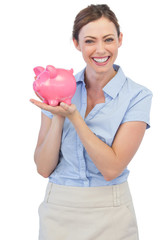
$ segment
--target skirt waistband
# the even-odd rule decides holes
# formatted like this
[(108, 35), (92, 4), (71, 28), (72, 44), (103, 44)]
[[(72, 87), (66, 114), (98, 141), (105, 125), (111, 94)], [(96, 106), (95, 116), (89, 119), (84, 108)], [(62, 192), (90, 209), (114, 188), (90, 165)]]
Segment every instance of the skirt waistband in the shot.
[(132, 199), (129, 188), (128, 183), (129, 182), (125, 182), (121, 184), (109, 186), (93, 187), (76, 187), (54, 184), (56, 183), (49, 182), (47, 187), (44, 201), (50, 203), (62, 206), (75, 207), (110, 207), (119, 206), (127, 203), (128, 202), (132, 201)]

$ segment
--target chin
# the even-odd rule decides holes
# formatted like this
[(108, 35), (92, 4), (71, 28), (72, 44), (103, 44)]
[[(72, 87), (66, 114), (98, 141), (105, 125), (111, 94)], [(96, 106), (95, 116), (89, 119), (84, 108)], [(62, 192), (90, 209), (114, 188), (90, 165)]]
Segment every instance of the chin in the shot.
[(114, 69), (113, 68), (112, 66), (104, 66), (102, 67), (92, 67), (92, 71), (96, 71), (95, 72), (100, 74), (100, 73), (104, 74), (102, 73), (106, 73), (106, 74)]
[(106, 73), (112, 71), (113, 71), (113, 66), (114, 62), (112, 58), (110, 58), (108, 62), (106, 64), (100, 65), (96, 64), (92, 59), (91, 62), (86, 62), (88, 70), (95, 71), (93, 72), (100, 73)]

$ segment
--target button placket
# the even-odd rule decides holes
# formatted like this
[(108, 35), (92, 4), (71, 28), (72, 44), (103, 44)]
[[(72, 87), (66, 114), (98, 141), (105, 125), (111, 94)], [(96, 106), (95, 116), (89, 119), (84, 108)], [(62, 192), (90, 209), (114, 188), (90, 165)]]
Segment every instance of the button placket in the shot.
[(79, 162), (80, 170), (79, 168), (80, 177), (83, 179), (87, 178), (86, 177), (86, 166), (83, 154), (83, 146), (77, 134), (77, 150)]
[[(84, 157), (83, 150), (84, 148), (81, 141), (80, 140), (78, 134), (76, 140), (77, 148), (77, 152), (79, 163), (79, 171), (80, 177), (83, 182), (83, 186), (84, 186), (88, 187), (89, 185), (89, 181), (86, 175), (86, 163)], [(85, 116), (87, 105), (87, 94), (86, 89), (84, 84), (83, 83), (82, 90), (82, 98), (81, 100), (82, 104), (81, 106), (80, 113), (83, 119), (85, 118)]]

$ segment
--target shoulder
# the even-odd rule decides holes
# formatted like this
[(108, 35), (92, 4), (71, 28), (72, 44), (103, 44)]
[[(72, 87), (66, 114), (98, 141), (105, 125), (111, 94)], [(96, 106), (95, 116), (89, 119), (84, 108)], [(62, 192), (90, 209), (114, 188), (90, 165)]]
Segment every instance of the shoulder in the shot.
[(122, 123), (130, 121), (143, 121), (147, 123), (147, 128), (149, 128), (150, 124), (150, 111), (152, 99), (152, 91), (145, 86), (142, 85), (134, 81), (130, 78), (125, 76), (121, 69), (120, 71), (120, 75), (121, 79), (124, 79), (123, 84), (119, 93), (119, 94), (118, 98), (122, 105), (123, 102), (123, 107), (125, 110), (124, 116), (122, 122)]
[(120, 78), (122, 82), (123, 83), (120, 93), (126, 97), (124, 98), (130, 100), (141, 97), (139, 98), (141, 98), (149, 96), (151, 97), (153, 95), (151, 90), (149, 89), (145, 86), (140, 84), (136, 81), (131, 79), (131, 78), (126, 76), (123, 71), (121, 67), (119, 67), (117, 76), (119, 79), (117, 81), (118, 83)]
[(134, 81), (130, 78), (126, 76), (122, 69), (119, 65), (115, 65), (115, 63), (113, 66), (117, 73), (113, 79), (109, 82), (108, 86), (106, 86), (106, 90), (112, 93), (112, 95), (116, 96), (118, 92), (120, 94), (118, 95), (124, 96), (125, 99), (131, 99), (138, 95), (138, 94), (151, 95), (152, 95), (151, 89), (150, 91), (147, 87), (146, 87), (140, 84), (135, 81)]
[(131, 107), (136, 104), (141, 102), (141, 104), (142, 108), (147, 105), (151, 105), (151, 102), (153, 94), (151, 90), (144, 86), (134, 81), (129, 78), (126, 78), (125, 89), (126, 94), (126, 98), (128, 98), (129, 102), (129, 106)]
[(138, 83), (127, 77), (126, 76), (126, 81), (125, 86), (129, 93), (133, 92), (131, 93), (134, 95), (136, 95), (140, 93), (146, 95), (153, 95), (152, 91), (145, 86), (142, 85)]

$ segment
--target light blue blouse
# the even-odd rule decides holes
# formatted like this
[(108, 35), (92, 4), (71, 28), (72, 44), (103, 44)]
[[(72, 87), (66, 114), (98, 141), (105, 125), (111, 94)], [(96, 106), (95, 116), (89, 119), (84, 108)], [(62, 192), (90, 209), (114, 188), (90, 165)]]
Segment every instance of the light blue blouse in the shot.
[[(105, 103), (97, 104), (88, 115), (86, 118), (84, 118), (87, 105), (87, 94), (84, 81), (84, 69), (75, 76), (77, 84), (77, 89), (72, 101), (76, 106), (81, 115), (88, 126), (97, 137), (110, 146), (112, 145), (115, 135), (120, 125), (125, 122), (132, 121), (142, 121), (147, 123), (147, 128), (150, 128), (150, 112), (152, 93), (149, 89), (133, 81), (125, 76), (122, 70), (118, 65), (114, 65), (114, 69), (118, 72), (108, 83), (103, 89), (105, 97)], [(59, 162), (56, 168), (50, 176), (49, 181), (57, 184), (84, 187), (90, 187), (112, 185), (123, 183), (127, 180), (130, 171), (126, 168), (119, 177), (107, 182), (88, 155), (81, 142), (71, 122), (66, 117), (64, 124), (62, 135), (61, 145), (59, 157)], [(44, 110), (41, 111), (50, 118), (54, 117), (51, 113)]]

